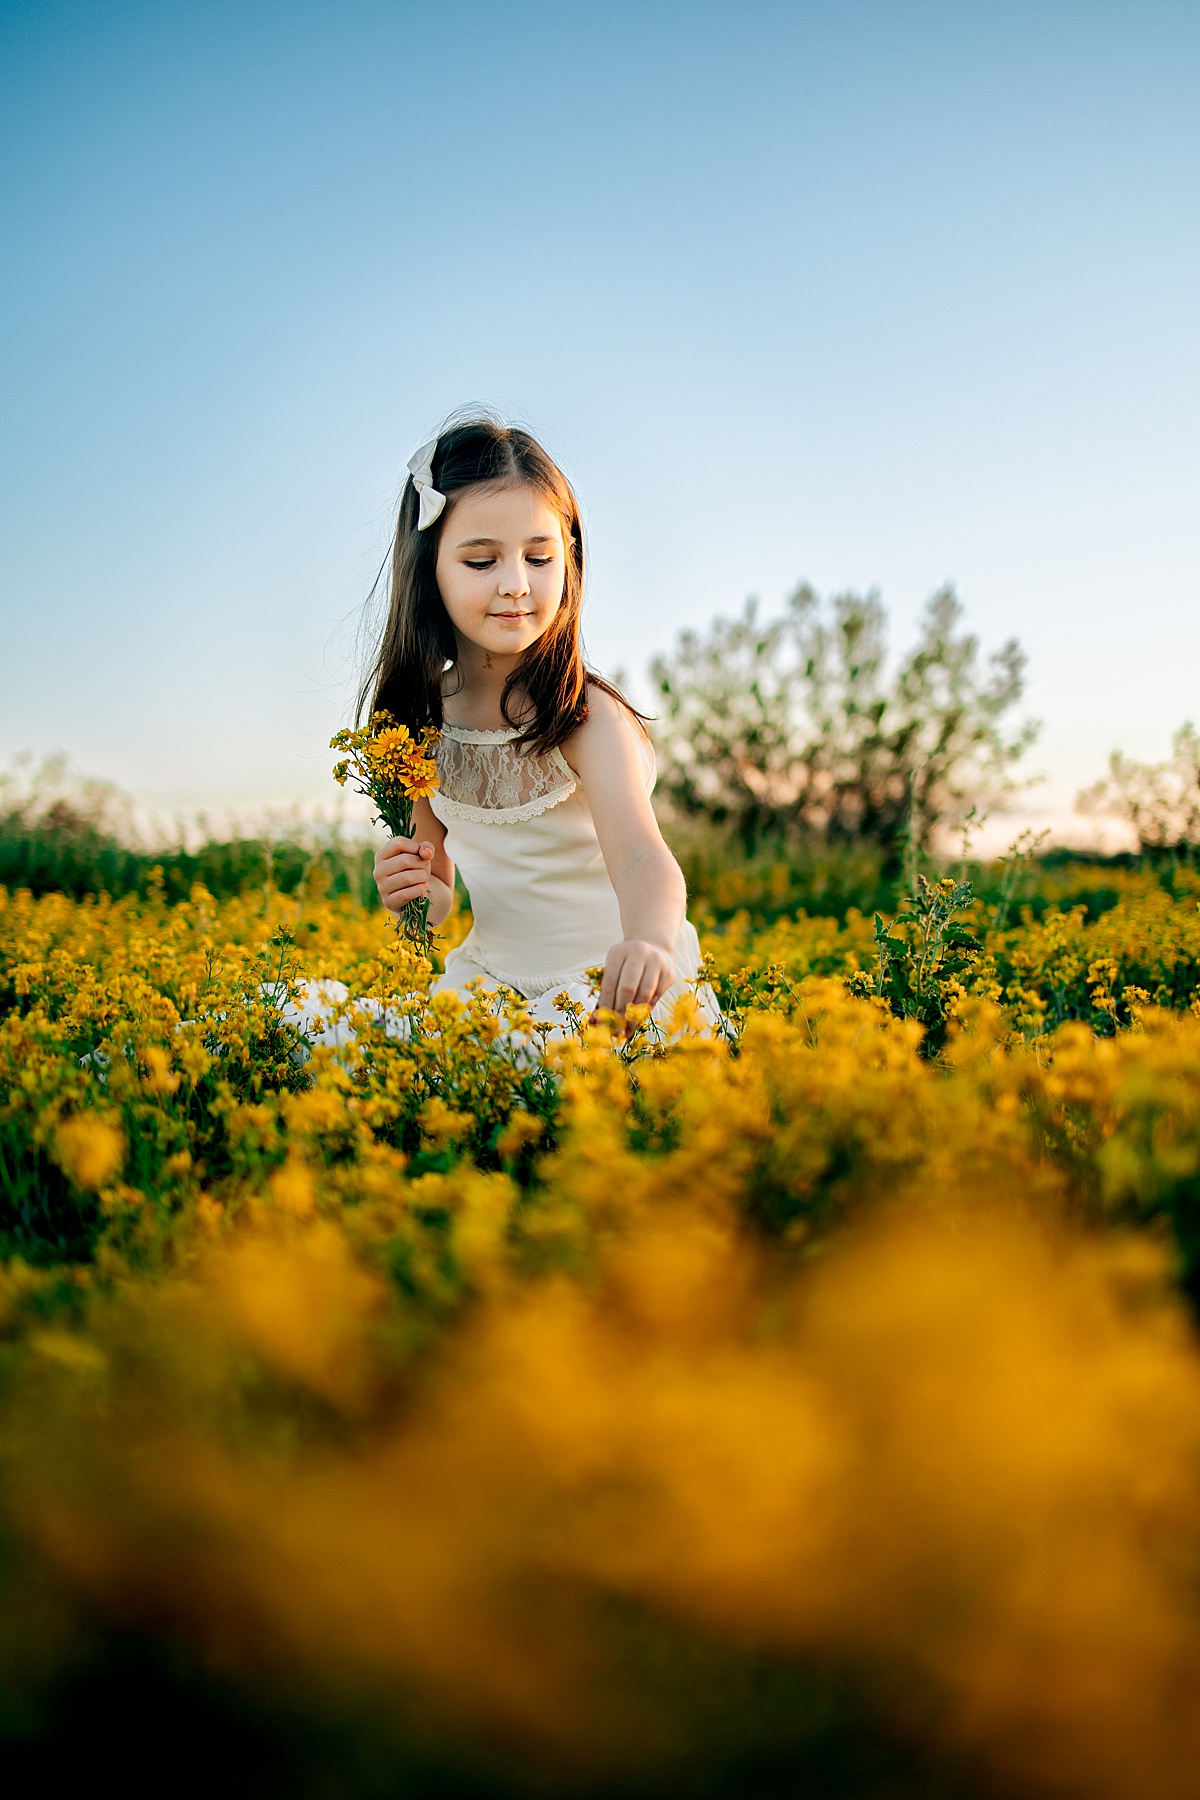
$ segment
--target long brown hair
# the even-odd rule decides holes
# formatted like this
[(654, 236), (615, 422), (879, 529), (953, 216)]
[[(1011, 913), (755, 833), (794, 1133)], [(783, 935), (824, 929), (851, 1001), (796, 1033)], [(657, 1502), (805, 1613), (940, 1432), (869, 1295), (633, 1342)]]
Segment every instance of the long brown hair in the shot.
[[(561, 744), (588, 715), (588, 686), (605, 690), (642, 725), (643, 717), (610, 682), (585, 667), (580, 638), (580, 618), (584, 579), (584, 543), (578, 502), (565, 475), (531, 434), (484, 416), (450, 424), (439, 435), (431, 458), (434, 487), (451, 502), (468, 487), (486, 483), (530, 486), (552, 505), (562, 521), (565, 555), (564, 595), (555, 618), (507, 679), (501, 699), (501, 713), (527, 748), (545, 751)], [(359, 717), (370, 695), (372, 711), (383, 709), (413, 730), (443, 724), (442, 683), (446, 667), (458, 659), (455, 635), (435, 580), (438, 548), (446, 513), (425, 531), (418, 531), (419, 499), (410, 476), (403, 487), (391, 555), (389, 606), (385, 627), (359, 696)], [(513, 718), (508, 709), (518, 687), (525, 698), (523, 718)]]

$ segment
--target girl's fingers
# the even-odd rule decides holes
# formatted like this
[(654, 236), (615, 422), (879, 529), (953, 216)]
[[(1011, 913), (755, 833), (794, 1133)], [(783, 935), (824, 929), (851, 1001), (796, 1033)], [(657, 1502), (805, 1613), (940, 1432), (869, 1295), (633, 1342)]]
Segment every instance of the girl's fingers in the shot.
[(429, 878), (431, 858), (423, 858), (413, 853), (405, 853), (377, 870), (377, 878), (385, 880), (402, 878), (409, 876), (424, 879)]
[(427, 842), (418, 843), (411, 840), (395, 840), (377, 850), (374, 859), (374, 865), (378, 870), (390, 866), (408, 857), (424, 861), (431, 861), (434, 854), (434, 846)]
[(423, 890), (406, 895), (402, 894), (389, 897), (384, 903), (386, 910), (397, 915), (403, 912), (406, 906), (414, 901), (424, 900), (429, 897)]
[(407, 867), (418, 867), (431, 863), (436, 852), (431, 842), (400, 838), (391, 840), (375, 852), (373, 863), (373, 872), (377, 880), (382, 876)]
[(627, 958), (622, 968), (616, 989), (616, 1012), (623, 1014), (627, 1007), (638, 1002), (645, 977), (645, 968), (640, 959)]
[(638, 1002), (645, 970), (643, 959), (627, 952), (615, 958), (611, 964), (606, 963), (605, 976), (602, 984), (599, 1004), (601, 1009), (623, 1014), (628, 1005)]
[(624, 960), (618, 949), (613, 948), (606, 958), (599, 996), (597, 1004), (600, 1011), (616, 1011), (616, 991)]
[(629, 1005), (643, 1005), (653, 1007), (670, 986), (674, 976), (673, 962), (669, 970), (666, 959), (651, 946), (621, 945), (614, 947), (607, 958), (598, 1004), (599, 1008), (623, 1015)]
[(374, 872), (377, 883), (407, 879), (428, 880), (432, 858), (432, 847), (429, 847), (429, 854), (409, 852), (398, 853), (393, 857), (377, 863)]
[(435, 849), (431, 844), (423, 843), (412, 849), (391, 849), (377, 854), (374, 878), (382, 901), (389, 910), (398, 911), (413, 900), (429, 898), (431, 893), (431, 865)]
[(374, 860), (376, 868), (389, 861), (398, 854), (406, 852), (413, 852), (416, 848), (415, 840), (400, 837), (390, 839), (376, 850)]
[(430, 890), (428, 876), (409, 876), (389, 879), (378, 884), (380, 894), (388, 904), (399, 899), (403, 903), (412, 898), (427, 896)]

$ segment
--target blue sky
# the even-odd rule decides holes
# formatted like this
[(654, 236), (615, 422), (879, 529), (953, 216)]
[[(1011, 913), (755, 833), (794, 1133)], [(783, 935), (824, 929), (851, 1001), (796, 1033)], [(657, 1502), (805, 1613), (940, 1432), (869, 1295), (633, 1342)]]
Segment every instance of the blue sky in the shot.
[(327, 740), (349, 707), (356, 617), (381, 555), (405, 459), (452, 406), (483, 400), (538, 430), (581, 491), (593, 560), (586, 635), (594, 661), (636, 673), (677, 633), (758, 594), (769, 611), (801, 577), (826, 590), (879, 586), (902, 648), (928, 593), (951, 578), (986, 644), (1017, 634), (1032, 658), (1029, 708), (1046, 722), (1035, 765), (1052, 809), (1100, 771), (1110, 747), (1158, 756), (1183, 718), (1200, 716), (1200, 348), (1200, 8), (1155, 0), (773, 5), (366, 3), (0, 3), (2, 465), (0, 755), (57, 748), (159, 808), (320, 798), (329, 792)]

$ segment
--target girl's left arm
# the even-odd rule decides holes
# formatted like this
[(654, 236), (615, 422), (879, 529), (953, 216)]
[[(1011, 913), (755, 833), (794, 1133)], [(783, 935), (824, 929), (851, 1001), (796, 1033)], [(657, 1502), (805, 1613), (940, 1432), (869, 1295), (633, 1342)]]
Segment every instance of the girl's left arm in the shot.
[(687, 904), (683, 874), (663, 839), (646, 790), (638, 727), (619, 704), (601, 690), (591, 691), (589, 716), (563, 747), (563, 753), (585, 788), (605, 863), (620, 905), (623, 939), (607, 952), (599, 1005), (621, 1014), (630, 1003), (653, 1006), (677, 979), (674, 951)]

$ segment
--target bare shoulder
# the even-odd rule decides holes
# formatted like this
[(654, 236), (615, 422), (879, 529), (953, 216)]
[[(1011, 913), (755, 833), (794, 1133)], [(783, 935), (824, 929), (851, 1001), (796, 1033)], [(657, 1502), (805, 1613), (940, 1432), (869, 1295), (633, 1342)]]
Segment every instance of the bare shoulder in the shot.
[(591, 686), (588, 695), (588, 716), (571, 734), (561, 747), (564, 758), (575, 773), (585, 776), (586, 765), (599, 759), (623, 761), (637, 756), (639, 743), (646, 741), (646, 733), (638, 720), (615, 698), (603, 689)]

